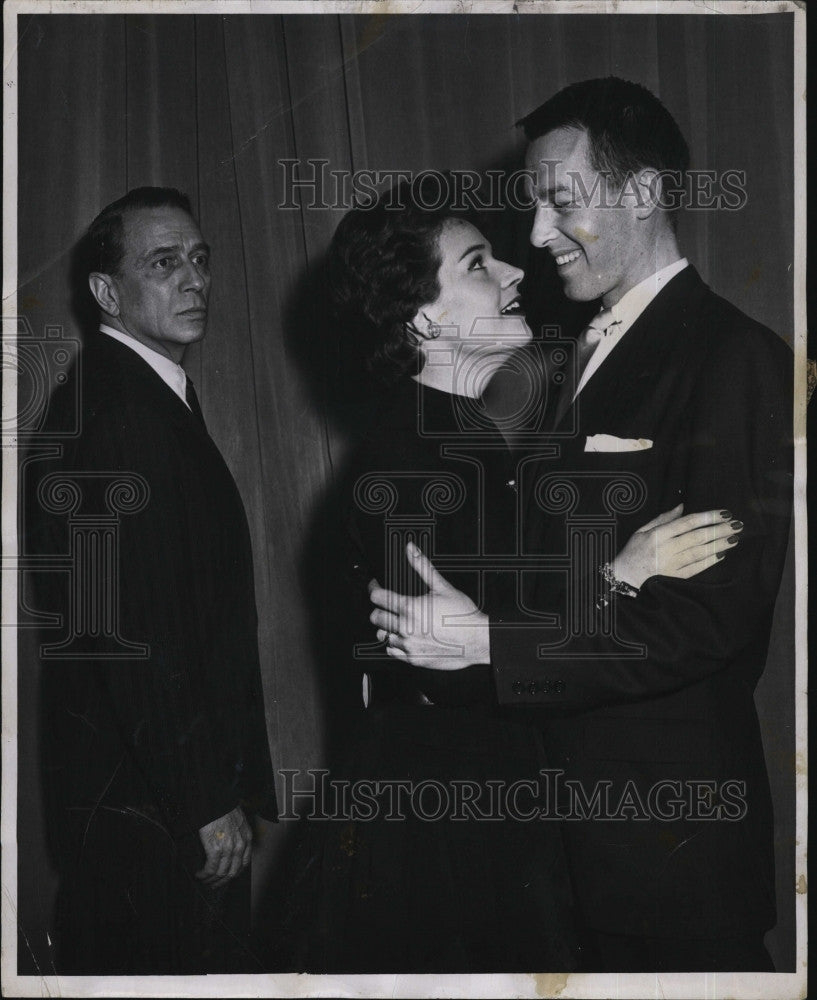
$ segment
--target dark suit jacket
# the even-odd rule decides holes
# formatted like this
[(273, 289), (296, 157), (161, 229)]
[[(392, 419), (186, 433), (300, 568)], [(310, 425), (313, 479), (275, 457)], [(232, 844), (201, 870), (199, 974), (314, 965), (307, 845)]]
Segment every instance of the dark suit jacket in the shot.
[[(101, 333), (89, 338), (73, 377), (80, 384), (80, 431), (55, 461), (32, 461), (27, 467), (27, 497), (53, 472), (77, 483), (83, 499), (71, 517), (110, 515), (109, 486), (118, 474), (135, 474), (144, 489), (144, 503), (125, 513), (128, 497), (120, 493), (117, 539), (105, 572), (105, 594), (118, 592), (119, 636), (106, 636), (102, 613), (86, 617), (83, 623), (71, 608), (67, 580), (59, 573), (43, 573), (52, 608), (61, 612), (68, 629), (85, 633), (72, 660), (43, 656), (45, 766), (52, 800), (69, 815), (94, 816), (104, 809), (161, 827), (174, 838), (190, 834), (244, 802), (274, 817), (274, 790), (259, 665), (251, 545), (244, 508), (232, 476), (203, 424), (134, 351)], [(72, 543), (68, 512), (48, 514), (36, 503), (26, 531), (34, 550), (44, 555), (69, 552)], [(69, 425), (76, 395), (73, 382), (54, 397), (50, 414), (50, 430)], [(122, 655), (123, 643), (144, 644), (145, 656)], [(43, 643), (61, 638), (43, 633)]]
[[(722, 562), (689, 581), (653, 577), (635, 599), (614, 599), (615, 637), (603, 634), (603, 613), (589, 607), (582, 637), (560, 651), (552, 648), (565, 638), (567, 578), (564, 571), (538, 573), (532, 599), (540, 611), (560, 610), (558, 626), (507, 629), (507, 614), (492, 617), (492, 660), (500, 702), (536, 706), (549, 717), (544, 728), (552, 765), (579, 782), (590, 801), (598, 782), (610, 782), (608, 814), (629, 818), (572, 820), (563, 824), (580, 904), (588, 925), (615, 933), (695, 937), (767, 930), (775, 920), (771, 804), (753, 691), (765, 662), (774, 605), (786, 551), (791, 504), (792, 356), (785, 343), (709, 290), (691, 266), (674, 278), (650, 304), (586, 386), (558, 428), (561, 455), (525, 465), (519, 473), (530, 496), (539, 478), (556, 472), (573, 481), (579, 494), (572, 511), (554, 493), (549, 514), (529, 503), (525, 535), (528, 553), (565, 553), (567, 525), (579, 514), (602, 519), (618, 504), (616, 550), (647, 520), (683, 501), (686, 513), (725, 507), (746, 524), (739, 543)], [(588, 434), (651, 439), (652, 448), (615, 454), (583, 451)], [(657, 819), (657, 813), (674, 814), (666, 796), (688, 799), (701, 794), (704, 805), (688, 807), (687, 818)], [(643, 501), (629, 504), (623, 493), (617, 499), (604, 489), (623, 472)], [(722, 808), (722, 819), (690, 819), (710, 812), (705, 803)], [(715, 791), (695, 792), (694, 779), (715, 782)], [(611, 556), (600, 551), (591, 556), (594, 566)], [(552, 646), (543, 659), (536, 654), (540, 644)]]

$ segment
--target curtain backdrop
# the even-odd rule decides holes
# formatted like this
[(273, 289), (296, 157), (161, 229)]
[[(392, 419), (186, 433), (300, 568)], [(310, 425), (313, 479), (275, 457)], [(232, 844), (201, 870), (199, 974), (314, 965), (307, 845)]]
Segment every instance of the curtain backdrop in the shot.
[[(288, 190), (282, 160), (326, 160), (328, 171), (514, 168), (521, 165), (524, 144), (514, 122), (568, 82), (611, 73), (641, 82), (661, 96), (688, 138), (695, 168), (745, 170), (748, 201), (741, 211), (688, 211), (680, 224), (682, 247), (713, 288), (792, 342), (793, 314), (793, 16), (508, 15), (436, 16), (232, 16), (38, 15), (19, 18), (19, 310), (36, 332), (51, 324), (81, 334), (69, 304), (70, 248), (97, 211), (132, 187), (148, 184), (177, 186), (190, 195), (204, 234), (213, 247), (213, 288), (208, 336), (186, 359), (213, 436), (233, 471), (246, 505), (253, 538), (268, 728), (276, 767), (305, 769), (324, 763), (332, 713), (324, 679), (332, 673), (331, 641), (316, 628), (311, 587), (316, 531), (331, 512), (333, 487), (347, 452), (348, 436), (342, 417), (327, 401), (339, 366), (321, 347), (312, 280), (343, 209), (310, 207), (310, 189)], [(780, 603), (769, 667), (758, 692), (777, 809), (780, 922), (770, 944), (781, 967), (793, 966), (793, 621), (791, 584)], [(53, 886), (45, 855), (37, 788), (36, 679), (24, 636), (20, 672), (20, 913), (23, 930), (39, 963), (49, 964), (44, 940)], [(529, 265), (524, 214), (508, 220), (503, 247), (521, 267)], [(557, 308), (558, 286), (545, 274), (544, 280)], [(21, 950), (20, 971), (34, 967)]]

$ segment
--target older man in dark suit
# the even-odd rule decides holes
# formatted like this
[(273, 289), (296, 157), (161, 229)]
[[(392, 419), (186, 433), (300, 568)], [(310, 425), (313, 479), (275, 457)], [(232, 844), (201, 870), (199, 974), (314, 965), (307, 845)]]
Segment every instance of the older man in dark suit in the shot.
[[(553, 767), (564, 772), (559, 802), (585, 940), (584, 969), (599, 971), (686, 971), (773, 970), (762, 936), (775, 922), (772, 809), (753, 691), (764, 666), (787, 543), (791, 503), (792, 357), (784, 342), (712, 292), (678, 250), (673, 209), (689, 162), (686, 144), (672, 117), (654, 96), (636, 84), (612, 78), (569, 86), (523, 120), (536, 212), (530, 241), (551, 253), (570, 299), (601, 302), (601, 310), (576, 342), (577, 365), (567, 370), (551, 411), (551, 432), (537, 456), (521, 459), (518, 472), (526, 556), (541, 563), (525, 605), (543, 614), (560, 612), (555, 624), (522, 622), (518, 613), (497, 607), (480, 613), (421, 557), (410, 556), (431, 587), (426, 598), (402, 598), (375, 588), (373, 621), (389, 636), (392, 656), (421, 666), (452, 670), (479, 661), (493, 664), (499, 703), (538, 706)], [(617, 577), (613, 545), (602, 536), (611, 525), (621, 543), (647, 518), (680, 502), (690, 511), (720, 506), (742, 534), (729, 557), (689, 581), (653, 575), (639, 590)], [(433, 601), (433, 636), (414, 627)], [(462, 656), (442, 655), (436, 638), (461, 646)]]
[(205, 334), (211, 277), (210, 254), (185, 196), (172, 189), (141, 187), (104, 209), (91, 225), (82, 245), (90, 253), (88, 283), (100, 313), (100, 330), (88, 335), (75, 376), (79, 387), (58, 391), (49, 417), (55, 430), (79, 397), (80, 430), (55, 461), (31, 463), (28, 496), (38, 499), (30, 524), (33, 547), (42, 554), (71, 553), (73, 587), (60, 587), (61, 574), (51, 574), (52, 607), (61, 610), (68, 637), (43, 645), (44, 762), (51, 837), (60, 869), (56, 923), (57, 971), (74, 974), (223, 972), (256, 969), (248, 938), (252, 813), (275, 819), (275, 798), (259, 666), (252, 558), (246, 513), (232, 476), (207, 430), (192, 384), (180, 365), (185, 349)]

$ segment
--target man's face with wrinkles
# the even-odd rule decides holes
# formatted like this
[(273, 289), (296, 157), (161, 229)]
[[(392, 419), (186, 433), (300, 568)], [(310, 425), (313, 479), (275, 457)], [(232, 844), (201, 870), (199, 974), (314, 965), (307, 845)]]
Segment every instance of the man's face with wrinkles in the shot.
[(118, 274), (110, 276), (119, 309), (118, 318), (126, 332), (145, 345), (178, 362), (188, 344), (199, 341), (205, 334), (210, 283), (210, 252), (195, 221), (183, 210), (175, 206), (127, 211), (123, 219), (125, 252)]

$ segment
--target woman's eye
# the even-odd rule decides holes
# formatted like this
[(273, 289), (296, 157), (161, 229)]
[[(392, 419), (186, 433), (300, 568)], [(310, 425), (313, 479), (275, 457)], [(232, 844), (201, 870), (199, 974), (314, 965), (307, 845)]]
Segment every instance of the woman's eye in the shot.
[(172, 261), (170, 257), (165, 257), (159, 259), (154, 262), (154, 266), (156, 269), (163, 270), (168, 269), (171, 265)]
[(485, 268), (484, 258), (481, 256), (477, 256), (471, 260), (469, 266), (469, 270), (477, 270)]

